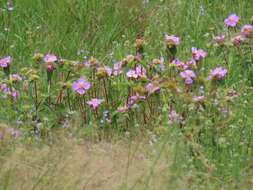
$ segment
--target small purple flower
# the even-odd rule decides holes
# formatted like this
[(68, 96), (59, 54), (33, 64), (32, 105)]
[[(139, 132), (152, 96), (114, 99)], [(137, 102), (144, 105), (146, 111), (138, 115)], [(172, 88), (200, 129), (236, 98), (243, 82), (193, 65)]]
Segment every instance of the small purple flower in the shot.
[(137, 79), (138, 77), (138, 75), (137, 75), (135, 70), (131, 69), (126, 73), (127, 77), (127, 78), (132, 79)]
[(196, 76), (195, 73), (191, 70), (186, 70), (182, 72), (181, 71), (180, 76), (185, 80), (185, 84), (190, 85), (193, 83), (193, 79), (197, 77)]
[(224, 22), (225, 23), (227, 27), (236, 27), (238, 22), (239, 22), (240, 18), (240, 17), (233, 13), (234, 14), (230, 14), (228, 17), (228, 18), (225, 19)]
[(88, 101), (87, 100), (87, 104), (93, 108), (95, 111), (103, 101), (102, 99), (92, 98), (94, 99), (92, 99)]
[(211, 71), (208, 77), (209, 80), (215, 80), (219, 81), (224, 79), (224, 78), (227, 74), (227, 69), (220, 67), (218, 67), (212, 70)]
[(44, 62), (47, 63), (53, 63), (57, 61), (58, 59), (56, 55), (52, 54), (47, 54), (44, 58)]
[(72, 88), (75, 92), (76, 91), (79, 95), (84, 95), (89, 88), (90, 90), (91, 85), (85, 78), (81, 77), (81, 78), (77, 80), (77, 81), (73, 83)]
[(168, 46), (178, 46), (180, 43), (180, 38), (176, 36), (172, 35), (169, 35), (165, 34), (165, 41)]
[(206, 57), (207, 56), (207, 52), (203, 51), (205, 50), (194, 48), (196, 47), (192, 47), (192, 57), (195, 61), (199, 61)]
[(9, 67), (10, 63), (11, 65), (12, 58), (10, 56), (6, 56), (6, 57), (0, 59), (0, 67), (5, 68)]
[(241, 35), (246, 36), (244, 37), (249, 38), (253, 37), (253, 25), (244, 25), (241, 30)]

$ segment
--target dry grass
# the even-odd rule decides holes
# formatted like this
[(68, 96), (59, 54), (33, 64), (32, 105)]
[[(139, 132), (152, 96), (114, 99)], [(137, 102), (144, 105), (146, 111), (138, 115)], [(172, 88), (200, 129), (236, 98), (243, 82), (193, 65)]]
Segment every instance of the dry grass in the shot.
[[(1, 167), (0, 172), (0, 181), (5, 182), (2, 189), (15, 190), (39, 189), (66, 190), (76, 189), (85, 190), (94, 190), (135, 189), (166, 189), (167, 180), (170, 163), (166, 155), (170, 155), (170, 150), (159, 145), (152, 145), (142, 142), (131, 142), (119, 141), (116, 143), (103, 142), (95, 143), (87, 142), (81, 145), (73, 141), (64, 139), (51, 146), (43, 145), (38, 147), (23, 145), (16, 146), (15, 150), (10, 154), (3, 157), (0, 160)], [(162, 156), (159, 154), (161, 149)]]

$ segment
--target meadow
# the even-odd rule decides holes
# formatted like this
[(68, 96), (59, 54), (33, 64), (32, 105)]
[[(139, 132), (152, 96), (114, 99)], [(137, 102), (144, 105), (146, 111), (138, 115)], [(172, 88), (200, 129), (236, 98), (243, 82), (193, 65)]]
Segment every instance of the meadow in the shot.
[(202, 189), (253, 189), (253, 65), (253, 9), (251, 0), (77, 0), (9, 0), (0, 2), (0, 190), (19, 189), (85, 189)]

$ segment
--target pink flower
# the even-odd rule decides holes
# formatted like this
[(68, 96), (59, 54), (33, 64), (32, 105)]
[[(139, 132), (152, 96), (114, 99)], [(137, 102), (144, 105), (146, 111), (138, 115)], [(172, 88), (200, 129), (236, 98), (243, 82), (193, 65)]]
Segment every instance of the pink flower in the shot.
[(197, 77), (196, 76), (195, 73), (191, 70), (186, 70), (182, 72), (181, 71), (180, 76), (185, 80), (185, 84), (190, 85), (193, 83), (193, 79)]
[(176, 36), (172, 35), (171, 36), (166, 34), (165, 37), (165, 43), (166, 41), (167, 45), (172, 46), (178, 46), (180, 43), (180, 38)]
[(207, 52), (203, 51), (205, 50), (194, 48), (196, 47), (192, 47), (192, 57), (195, 61), (199, 61), (206, 57), (207, 56)]
[(135, 70), (130, 69), (126, 74), (127, 76), (127, 78), (131, 78), (136, 79), (138, 78), (138, 75), (137, 75)]
[(85, 78), (81, 77), (81, 78), (77, 80), (77, 81), (73, 83), (72, 88), (75, 92), (76, 91), (79, 95), (84, 95), (89, 88), (90, 90), (91, 85)]
[(48, 62), (47, 65), (47, 71), (49, 72), (53, 72), (54, 68), (55, 69), (52, 63), (53, 62)]
[(52, 63), (57, 61), (58, 60), (56, 55), (52, 54), (47, 54), (44, 58), (44, 62), (48, 63)]
[(210, 80), (216, 80), (220, 81), (218, 80), (223, 80), (224, 78), (227, 74), (227, 69), (220, 67), (218, 67), (212, 70), (211, 71), (208, 78)]
[(253, 37), (253, 25), (244, 25), (241, 30), (241, 35), (245, 36), (245, 37), (249, 38)]
[(94, 99), (92, 99), (88, 101), (87, 100), (87, 104), (93, 108), (94, 110), (98, 108), (99, 106), (103, 101), (102, 99), (92, 98)]
[(225, 41), (225, 35), (220, 35), (222, 36), (218, 36), (214, 37), (214, 41), (216, 44), (221, 46), (224, 45)]
[(224, 22), (225, 23), (227, 27), (236, 27), (236, 26), (240, 19), (240, 17), (235, 14), (232, 14), (228, 16), (229, 17), (225, 19)]
[(5, 68), (9, 67), (10, 63), (11, 65), (12, 58), (10, 56), (6, 56), (6, 57), (0, 59), (0, 67)]

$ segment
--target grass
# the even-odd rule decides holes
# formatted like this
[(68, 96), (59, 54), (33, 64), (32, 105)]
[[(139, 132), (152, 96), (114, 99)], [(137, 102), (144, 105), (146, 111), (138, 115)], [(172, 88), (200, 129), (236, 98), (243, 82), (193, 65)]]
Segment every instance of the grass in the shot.
[[(11, 73), (19, 73), (25, 80), (19, 84), (13, 83), (0, 71), (0, 83), (6, 83), (20, 90), (20, 97), (17, 102), (0, 92), (0, 121), (7, 124), (0, 126), (0, 166), (0, 190), (13, 189), (224, 189), (252, 189), (252, 151), (253, 147), (252, 134), (253, 129), (252, 72), (252, 40), (237, 48), (230, 43), (230, 39), (241, 30), (227, 32), (223, 20), (232, 12), (240, 16), (239, 28), (250, 21), (253, 11), (251, 0), (189, 0), (152, 0), (144, 4), (142, 0), (33, 0), (15, 0), (13, 11), (8, 11), (4, 0), (0, 2), (0, 57), (12, 55)], [(151, 76), (148, 81), (132, 81), (123, 76), (106, 78), (96, 70), (80, 68), (77, 63), (94, 55), (102, 65), (110, 66), (136, 52), (134, 45), (136, 38), (145, 38), (144, 49), (145, 58), (141, 61), (130, 62), (124, 69), (124, 73), (139, 64), (146, 68)], [(190, 91), (174, 69), (169, 66), (166, 47), (164, 43), (164, 32), (180, 36), (181, 42), (177, 49), (177, 57), (184, 61), (189, 59), (192, 47), (198, 47), (208, 52), (208, 57), (201, 62), (201, 68), (193, 70), (199, 75)], [(41, 61), (37, 62), (33, 57), (35, 53), (53, 53), (65, 60), (63, 69), (57, 66), (50, 81)], [(93, 85), (83, 100), (69, 88), (80, 76), (85, 76)], [(116, 109), (123, 105), (135, 91), (145, 95), (148, 100), (138, 102), (136, 107), (125, 113), (121, 113)], [(208, 74), (215, 66), (222, 66), (228, 69), (228, 74), (224, 81), (215, 84), (205, 80)], [(156, 81), (157, 76), (161, 81), (161, 93), (147, 96), (142, 93), (144, 84)], [(163, 74), (156, 69), (149, 71), (149, 63), (154, 59), (164, 57), (167, 69)], [(88, 108), (85, 102), (88, 98), (94, 97), (94, 93), (105, 101), (96, 111)], [(221, 34), (227, 35), (225, 47), (217, 47), (213, 45), (213, 37)], [(192, 101), (192, 96), (201, 94), (202, 87), (207, 98), (203, 107)], [(177, 123), (170, 120), (167, 114), (174, 109), (184, 120)], [(22, 131), (23, 138), (12, 140), (10, 126)], [(65, 96), (60, 104), (54, 102), (62, 88)], [(231, 90), (236, 90), (235, 99), (230, 99)], [(62, 87), (64, 81), (61, 76), (67, 77), (66, 83), (67, 89)], [(103, 115), (106, 109), (109, 114), (108, 118)], [(48, 97), (56, 104), (50, 105)], [(5, 135), (1, 141), (1, 134)]]

